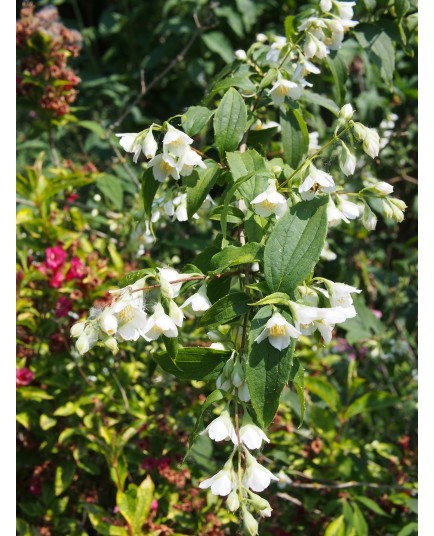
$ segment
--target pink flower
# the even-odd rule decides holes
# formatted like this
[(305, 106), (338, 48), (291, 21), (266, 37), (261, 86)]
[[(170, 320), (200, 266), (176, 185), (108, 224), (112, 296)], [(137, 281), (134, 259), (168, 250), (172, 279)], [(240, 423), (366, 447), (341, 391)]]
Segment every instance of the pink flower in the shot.
[(69, 310), (70, 312), (72, 308), (72, 304), (71, 302), (67, 297), (63, 296), (59, 296), (55, 306), (55, 317), (60, 318), (68, 316)]
[(55, 270), (63, 266), (67, 258), (67, 254), (60, 245), (54, 246), (56, 247), (46, 249), (46, 264), (48, 268)]
[(151, 510), (154, 511), (158, 508), (158, 501), (155, 499), (153, 499), (151, 505)]
[(63, 273), (59, 270), (55, 272), (53, 276), (50, 280), (49, 285), (53, 288), (59, 288), (64, 280), (65, 280), (65, 277)]
[(29, 385), (33, 380), (34, 376), (33, 372), (27, 368), (17, 368), (16, 371), (16, 387), (20, 387)]
[(84, 267), (83, 263), (82, 262), (79, 258), (74, 256), (73, 258), (72, 256), (70, 263), (70, 267), (66, 275), (66, 281), (68, 281), (74, 279), (81, 279), (85, 276)]

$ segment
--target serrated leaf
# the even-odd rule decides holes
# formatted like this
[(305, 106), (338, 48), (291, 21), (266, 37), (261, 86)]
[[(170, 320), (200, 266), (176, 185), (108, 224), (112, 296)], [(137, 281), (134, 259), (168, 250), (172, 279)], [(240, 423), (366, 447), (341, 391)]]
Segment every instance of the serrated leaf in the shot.
[[(249, 336), (249, 356), (246, 371), (246, 377), (252, 404), (260, 425), (265, 428), (272, 422), (278, 408), (281, 393), (284, 387), (288, 382), (293, 361), (293, 353), (295, 345), (295, 340), (291, 338), (291, 344), (281, 352), (270, 344), (268, 338), (258, 344), (255, 340), (263, 330), (267, 322), (272, 315), (272, 308), (267, 306), (260, 309), (252, 320)], [(291, 317), (285, 312), (280, 312), (288, 321), (292, 321)]]
[(206, 125), (214, 114), (216, 110), (211, 110), (205, 107), (201, 106), (193, 106), (188, 108), (185, 114), (182, 122), (182, 126), (185, 133), (189, 136), (193, 136), (199, 133)]
[(327, 231), (327, 211), (328, 195), (308, 201), (303, 201), (291, 207), (276, 224), (267, 241), (264, 253), (264, 271), (266, 282), (272, 292), (284, 292), (290, 294), (312, 271), (318, 260), (324, 245)]
[(243, 264), (249, 264), (261, 260), (263, 256), (263, 247), (259, 243), (252, 242), (240, 247), (232, 246), (228, 246), (218, 253), (213, 256), (211, 260), (211, 265), (212, 273), (223, 273), (227, 268)]
[(192, 432), (189, 439), (189, 448), (191, 448), (194, 442), (200, 433), (200, 430), (204, 427), (203, 423), (204, 417), (208, 409), (215, 403), (223, 399), (225, 394), (222, 390), (216, 389), (207, 397), (205, 401), (201, 407), (200, 413), (197, 419), (196, 423)]
[(242, 153), (238, 151), (234, 152), (229, 152), (226, 154), (226, 158), (233, 177), (236, 180), (250, 173), (256, 172), (260, 170), (266, 170), (265, 160), (255, 149), (250, 149)]
[(215, 144), (221, 157), (228, 151), (234, 151), (240, 143), (247, 128), (247, 110), (243, 99), (236, 89), (230, 88), (225, 94), (218, 107), (214, 117)]
[(55, 495), (58, 496), (62, 494), (69, 486), (72, 482), (75, 474), (76, 466), (75, 462), (72, 460), (63, 461), (57, 466), (55, 474), (54, 485)]
[(269, 185), (269, 179), (275, 179), (275, 176), (272, 172), (265, 170), (256, 173), (250, 178), (245, 181), (239, 187), (237, 196), (250, 202), (266, 190)]
[(294, 170), (303, 162), (307, 154), (309, 145), (309, 137), (307, 127), (301, 113), (297, 110), (289, 110), (282, 114), (280, 119), (282, 140), (284, 159)]
[(383, 391), (377, 391), (375, 392), (370, 392), (366, 393), (350, 404), (344, 414), (344, 418), (349, 419), (358, 414), (393, 405), (397, 403), (397, 399), (388, 393)]
[(150, 221), (152, 213), (152, 204), (158, 189), (160, 185), (160, 183), (154, 179), (153, 172), (153, 168), (149, 168), (144, 171), (141, 182), (142, 188), (142, 196), (146, 218)]
[(390, 85), (393, 80), (393, 75), (395, 67), (395, 53), (392, 40), (386, 32), (380, 25), (370, 23), (361, 24), (354, 30), (354, 34), (360, 45), (367, 51), (369, 58), (380, 70), (381, 76), (386, 83)]
[(308, 390), (323, 400), (327, 404), (329, 408), (336, 412), (340, 406), (340, 400), (338, 392), (334, 386), (326, 379), (322, 377), (311, 377), (305, 378), (305, 385)]
[(249, 296), (243, 292), (235, 292), (223, 297), (213, 304), (211, 308), (207, 310), (201, 318), (199, 322), (201, 326), (206, 326), (211, 329), (212, 328), (229, 322), (245, 314), (249, 311), (248, 303), (250, 300)]
[(187, 201), (187, 213), (190, 220), (196, 212), (201, 206), (207, 196), (215, 184), (220, 174), (220, 168), (214, 163), (210, 163), (213, 161), (207, 161), (207, 169), (201, 169), (200, 171), (194, 172), (197, 177), (197, 179), (193, 187), (186, 187)]
[(189, 347), (178, 349), (176, 360), (172, 359), (167, 352), (159, 352), (152, 354), (153, 359), (166, 371), (183, 380), (201, 380), (205, 381), (217, 377), (227, 360), (230, 356), (232, 352), (202, 347)]
[(232, 76), (228, 76), (222, 80), (220, 80), (211, 87), (210, 92), (205, 99), (205, 102), (209, 102), (212, 98), (214, 96), (221, 91), (232, 87), (236, 87), (240, 88), (243, 92), (248, 93), (253, 95), (256, 91), (256, 87), (254, 83), (249, 79), (251, 73), (247, 72), (247, 73), (243, 75), (237, 74)]

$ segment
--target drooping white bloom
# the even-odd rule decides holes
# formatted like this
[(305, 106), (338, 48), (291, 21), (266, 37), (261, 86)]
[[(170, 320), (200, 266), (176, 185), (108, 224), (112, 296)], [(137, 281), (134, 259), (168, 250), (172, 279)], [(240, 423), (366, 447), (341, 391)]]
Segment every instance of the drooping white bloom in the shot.
[(82, 332), (78, 338), (76, 342), (76, 348), (79, 354), (82, 355), (88, 351), (95, 345), (98, 340), (98, 331), (95, 327), (91, 325), (87, 325)]
[(181, 158), (179, 160), (178, 165), (178, 169), (181, 176), (189, 176), (196, 166), (203, 168), (201, 169), (206, 169), (206, 165), (199, 154), (189, 147), (187, 147)]
[(270, 344), (275, 348), (280, 351), (286, 348), (290, 345), (291, 339), (292, 338), (296, 339), (302, 334), (293, 326), (279, 313), (274, 313), (270, 319), (267, 322), (264, 329), (255, 340), (258, 344), (266, 338), (268, 338)]
[(243, 503), (242, 509), (243, 513), (242, 517), (243, 521), (244, 531), (243, 531), (246, 536), (258, 536), (258, 521), (254, 517), (247, 509)]
[(295, 82), (284, 79), (279, 73), (278, 77), (276, 81), (268, 93), (272, 100), (275, 105), (280, 106), (282, 105), (287, 97), (297, 100), (301, 96), (302, 90), (302, 86)]
[(234, 54), (237, 60), (243, 61), (247, 59), (247, 56), (246, 51), (242, 49), (237, 49)]
[(309, 139), (308, 156), (311, 156), (321, 148), (321, 147), (318, 143), (319, 133), (316, 131), (309, 133)]
[(377, 183), (371, 188), (370, 189), (374, 191), (376, 193), (380, 195), (384, 196), (388, 195), (392, 193), (394, 188), (393, 185), (390, 184), (383, 181)]
[(272, 480), (278, 481), (278, 478), (274, 475), (267, 469), (258, 463), (252, 455), (246, 450), (245, 450), (247, 465), (247, 467), (243, 477), (243, 485), (248, 488), (255, 492), (261, 492), (269, 486)]
[(341, 108), (339, 113), (339, 117), (345, 121), (347, 121), (351, 120), (354, 114), (354, 110), (351, 104), (347, 103), (349, 104), (346, 104)]
[(161, 153), (157, 155), (149, 161), (148, 166), (153, 168), (153, 175), (156, 181), (163, 182), (168, 175), (172, 176), (175, 180), (179, 180), (180, 176), (175, 160), (168, 154)]
[(274, 121), (269, 121), (264, 123), (259, 119), (257, 119), (250, 128), (253, 131), (260, 131), (272, 128), (277, 128), (278, 133), (281, 129), (281, 128), (280, 124)]
[(335, 184), (332, 176), (325, 172), (316, 168), (315, 166), (311, 165), (309, 170), (309, 174), (302, 183), (299, 188), (299, 192), (303, 200), (312, 200), (318, 192), (330, 193), (336, 190)]
[(342, 150), (339, 159), (339, 164), (342, 171), (346, 176), (353, 175), (356, 167), (356, 157), (348, 148), (343, 142), (342, 145)]
[(373, 211), (370, 208), (367, 203), (365, 203), (363, 215), (362, 220), (362, 222), (364, 226), (368, 231), (372, 231), (375, 230), (377, 223), (377, 217)]
[(193, 139), (183, 132), (175, 128), (169, 124), (167, 132), (163, 139), (163, 151), (166, 153), (170, 153), (174, 155), (179, 157), (183, 156), (186, 151), (190, 148), (189, 145), (193, 144)]
[(102, 331), (108, 335), (112, 335), (116, 333), (118, 325), (117, 318), (111, 313), (110, 309), (106, 309), (99, 318), (99, 324)]
[(152, 133), (152, 132), (151, 128), (145, 137), (145, 138), (143, 142), (142, 149), (143, 153), (147, 159), (150, 159), (154, 158), (158, 148), (158, 145)]
[(263, 217), (267, 217), (274, 213), (279, 218), (287, 211), (287, 202), (284, 196), (277, 192), (276, 180), (272, 179), (268, 180), (269, 185), (266, 190), (251, 201), (254, 211), (259, 215)]
[(162, 334), (169, 338), (177, 337), (178, 333), (177, 327), (169, 315), (166, 314), (162, 305), (159, 303), (155, 306), (153, 315), (150, 316), (144, 330), (144, 338), (147, 340), (157, 340)]
[(211, 488), (211, 492), (215, 495), (224, 496), (228, 495), (235, 487), (237, 482), (235, 473), (232, 466), (232, 461), (230, 458), (230, 465), (229, 462), (225, 465), (223, 469), (213, 476), (201, 482), (198, 486), (203, 489)]
[(353, 6), (355, 6), (357, 2), (351, 2), (337, 1), (335, 0), (334, 3), (338, 10), (339, 16), (342, 19), (348, 20), (352, 19), (352, 18), (354, 14)]
[(344, 214), (344, 216), (350, 220), (354, 220), (361, 216), (362, 212), (362, 207), (354, 203), (347, 200), (345, 196), (336, 195), (338, 209)]
[(322, 260), (331, 261), (335, 260), (337, 258), (337, 254), (331, 250), (329, 245), (327, 241), (326, 241), (320, 254), (320, 257)]
[(378, 133), (375, 129), (367, 128), (366, 131), (367, 131), (362, 144), (363, 150), (372, 158), (378, 157), (380, 146), (380, 138)]
[(181, 327), (183, 323), (184, 315), (180, 307), (172, 300), (170, 300), (169, 303), (169, 315), (172, 320), (175, 324), (176, 326)]
[(204, 283), (198, 291), (198, 292), (191, 296), (185, 301), (181, 307), (182, 309), (186, 308), (185, 309), (195, 316), (199, 316), (209, 309), (211, 307), (211, 303), (207, 295), (206, 285)]
[[(324, 42), (317, 38), (312, 32), (308, 32), (306, 40), (303, 49), (304, 54), (306, 57), (308, 59), (316, 57), (319, 59), (324, 59), (327, 55), (329, 53), (329, 49), (327, 47)], [(322, 31), (321, 29), (322, 34), (324, 35)]]
[(226, 501), (226, 505), (228, 509), (232, 512), (234, 512), (238, 510), (240, 506), (240, 503), (238, 495), (238, 490), (234, 489), (228, 496)]
[(406, 210), (407, 206), (403, 201), (398, 199), (392, 198), (388, 198), (387, 202), (388, 201), (391, 207), (392, 211), (392, 219), (398, 223), (402, 222), (404, 219), (404, 211)]
[(78, 322), (72, 326), (70, 332), (70, 336), (76, 338), (74, 337), (79, 337), (83, 332), (86, 326), (86, 322), (82, 321)]
[(238, 441), (235, 429), (232, 422), (229, 412), (226, 410), (224, 410), (219, 417), (213, 420), (201, 434), (207, 433), (210, 438), (215, 441), (221, 441), (230, 439), (237, 446)]
[(140, 279), (130, 286), (115, 292), (121, 294), (121, 298), (111, 306), (111, 311), (116, 317), (118, 324), (117, 333), (122, 339), (135, 341), (141, 336), (143, 336), (147, 321), (147, 316), (143, 308), (144, 304), (143, 297), (143, 292), (138, 291), (143, 285), (143, 279)]
[[(162, 295), (168, 298), (172, 299), (178, 296), (184, 281), (180, 281), (189, 277), (189, 274), (182, 274), (178, 273), (175, 269), (171, 268), (158, 268), (160, 281), (160, 288)], [(177, 283), (171, 283), (174, 281), (178, 281)]]
[(345, 30), (343, 25), (340, 20), (333, 19), (325, 21), (327, 25), (330, 35), (324, 39), (324, 44), (331, 50), (338, 50), (343, 42), (344, 36), (344, 32)]
[(342, 283), (335, 283), (331, 281), (327, 281), (326, 285), (328, 290), (329, 294), (330, 303), (331, 307), (342, 307), (344, 308), (349, 307), (353, 304), (353, 300), (351, 296), (352, 293), (361, 293), (362, 291), (352, 286)]
[(320, 3), (320, 7), (323, 12), (329, 12), (332, 8), (332, 0), (321, 0)]
[(274, 39), (275, 40), (272, 44), (269, 51), (267, 53), (266, 57), (266, 61), (272, 66), (277, 66), (279, 63), (279, 59), (280, 53), (282, 49), (287, 43), (286, 37), (280, 36), (275, 36)]
[(334, 226), (338, 225), (342, 220), (346, 223), (350, 223), (348, 219), (336, 206), (332, 198), (330, 196), (329, 202), (327, 206), (327, 217), (329, 226)]
[(256, 41), (259, 42), (263, 43), (267, 41), (267, 39), (268, 39), (266, 35), (262, 33), (258, 33), (256, 36)]
[(262, 444), (262, 441), (269, 443), (270, 441), (262, 429), (257, 426), (251, 422), (247, 422), (241, 426), (240, 431), (240, 441), (248, 448), (252, 450), (261, 448)]
[[(184, 193), (178, 196), (173, 199), (174, 213), (175, 216), (178, 222), (188, 221), (187, 202), (187, 195), (188, 194)], [(198, 218), (197, 215), (193, 215), (194, 220)]]
[(142, 149), (142, 145), (138, 139), (139, 133), (119, 133), (115, 135), (120, 138), (119, 142), (121, 146), (125, 151), (130, 153), (134, 153), (133, 162), (137, 163), (138, 158)]

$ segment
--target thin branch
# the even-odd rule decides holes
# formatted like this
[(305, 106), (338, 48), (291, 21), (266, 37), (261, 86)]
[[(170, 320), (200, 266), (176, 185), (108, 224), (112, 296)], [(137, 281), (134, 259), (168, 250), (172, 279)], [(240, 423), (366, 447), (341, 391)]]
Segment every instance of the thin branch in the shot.
[[(226, 272), (221, 274), (213, 274), (212, 276), (208, 275), (199, 275), (186, 278), (177, 279), (169, 282), (171, 284), (183, 283), (188, 281), (203, 280), (212, 277), (219, 278), (233, 276), (241, 274), (245, 272), (235, 271), (230, 272)], [(161, 287), (161, 283), (150, 285), (146, 287), (131, 290), (132, 293), (137, 292), (150, 290)]]

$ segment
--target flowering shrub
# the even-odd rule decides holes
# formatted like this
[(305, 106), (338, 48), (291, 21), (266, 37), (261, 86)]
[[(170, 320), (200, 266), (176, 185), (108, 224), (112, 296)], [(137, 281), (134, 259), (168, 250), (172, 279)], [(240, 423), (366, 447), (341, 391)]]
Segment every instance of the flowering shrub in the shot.
[[(41, 452), (33, 469), (26, 467), (28, 487), (21, 505), (25, 518), (45, 532), (72, 533), (90, 526), (99, 534), (228, 534), (240, 528), (246, 534), (332, 533), (367, 534), (375, 515), (387, 518), (389, 531), (414, 531), (414, 482), (403, 468), (413, 465), (414, 442), (407, 434), (414, 410), (411, 342), (385, 331), (384, 325), (366, 305), (363, 295), (388, 291), (375, 282), (365, 253), (352, 254), (357, 270), (344, 263), (352, 244), (370, 240), (375, 229), (387, 243), (395, 223), (403, 221), (406, 204), (394, 195), (392, 182), (377, 178), (385, 143), (362, 111), (346, 97), (346, 66), (365, 53), (372, 55), (387, 84), (392, 83), (394, 50), (372, 14), (362, 23), (354, 15), (354, 2), (321, 2), (285, 19), (285, 37), (267, 30), (246, 50), (237, 50), (235, 59), (209, 89), (204, 101), (171, 118), (152, 122), (142, 131), (117, 133), (119, 145), (141, 169), (141, 223), (132, 231), (127, 217), (123, 226), (99, 223), (101, 209), (92, 208), (84, 218), (77, 212), (75, 188), (89, 188), (103, 178), (93, 168), (66, 174), (63, 211), (51, 198), (33, 194), (32, 181), (47, 182), (38, 164), (19, 180), (32, 208), (19, 212), (26, 240), (44, 242), (35, 259), (21, 256), (21, 353), (17, 371), (21, 449), (31, 451), (31, 442), (50, 434), (51, 440), (42, 450), (54, 451), (58, 464)], [(375, 418), (388, 422), (400, 399), (406, 399), (408, 417), (390, 426), (401, 447), (372, 433)], [(389, 18), (411, 34), (411, 7), (404, 11), (390, 10)], [(330, 503), (324, 496), (312, 497), (313, 489), (342, 490)], [(31, 368), (33, 360), (57, 359), (52, 376), (38, 364)], [(384, 357), (388, 352), (396, 362), (393, 381)], [(392, 491), (380, 500), (370, 494), (383, 486)], [(184, 241), (170, 240), (173, 219)], [(384, 250), (377, 248), (371, 260), (381, 266)], [(107, 232), (114, 230), (122, 237), (115, 248)], [(378, 39), (387, 44), (380, 50), (363, 44)], [(405, 276), (394, 282), (398, 294), (406, 288)], [(64, 231), (56, 225), (62, 211), (67, 218)], [(18, 530), (23, 534), (31, 530), (23, 519)], [(338, 261), (340, 269), (327, 268), (327, 261)], [(133, 250), (145, 267), (130, 260)], [(332, 337), (342, 327), (347, 339)], [(399, 518), (403, 512), (409, 515), (405, 528)], [(389, 118), (380, 129), (393, 131)], [(292, 494), (307, 489), (302, 501)], [(96, 193), (85, 209), (102, 198)], [(28, 494), (43, 498), (33, 505)], [(33, 350), (36, 335), (39, 339), (37, 356)], [(76, 342), (70, 348), (67, 330)], [(190, 247), (199, 236), (202, 245)]]

